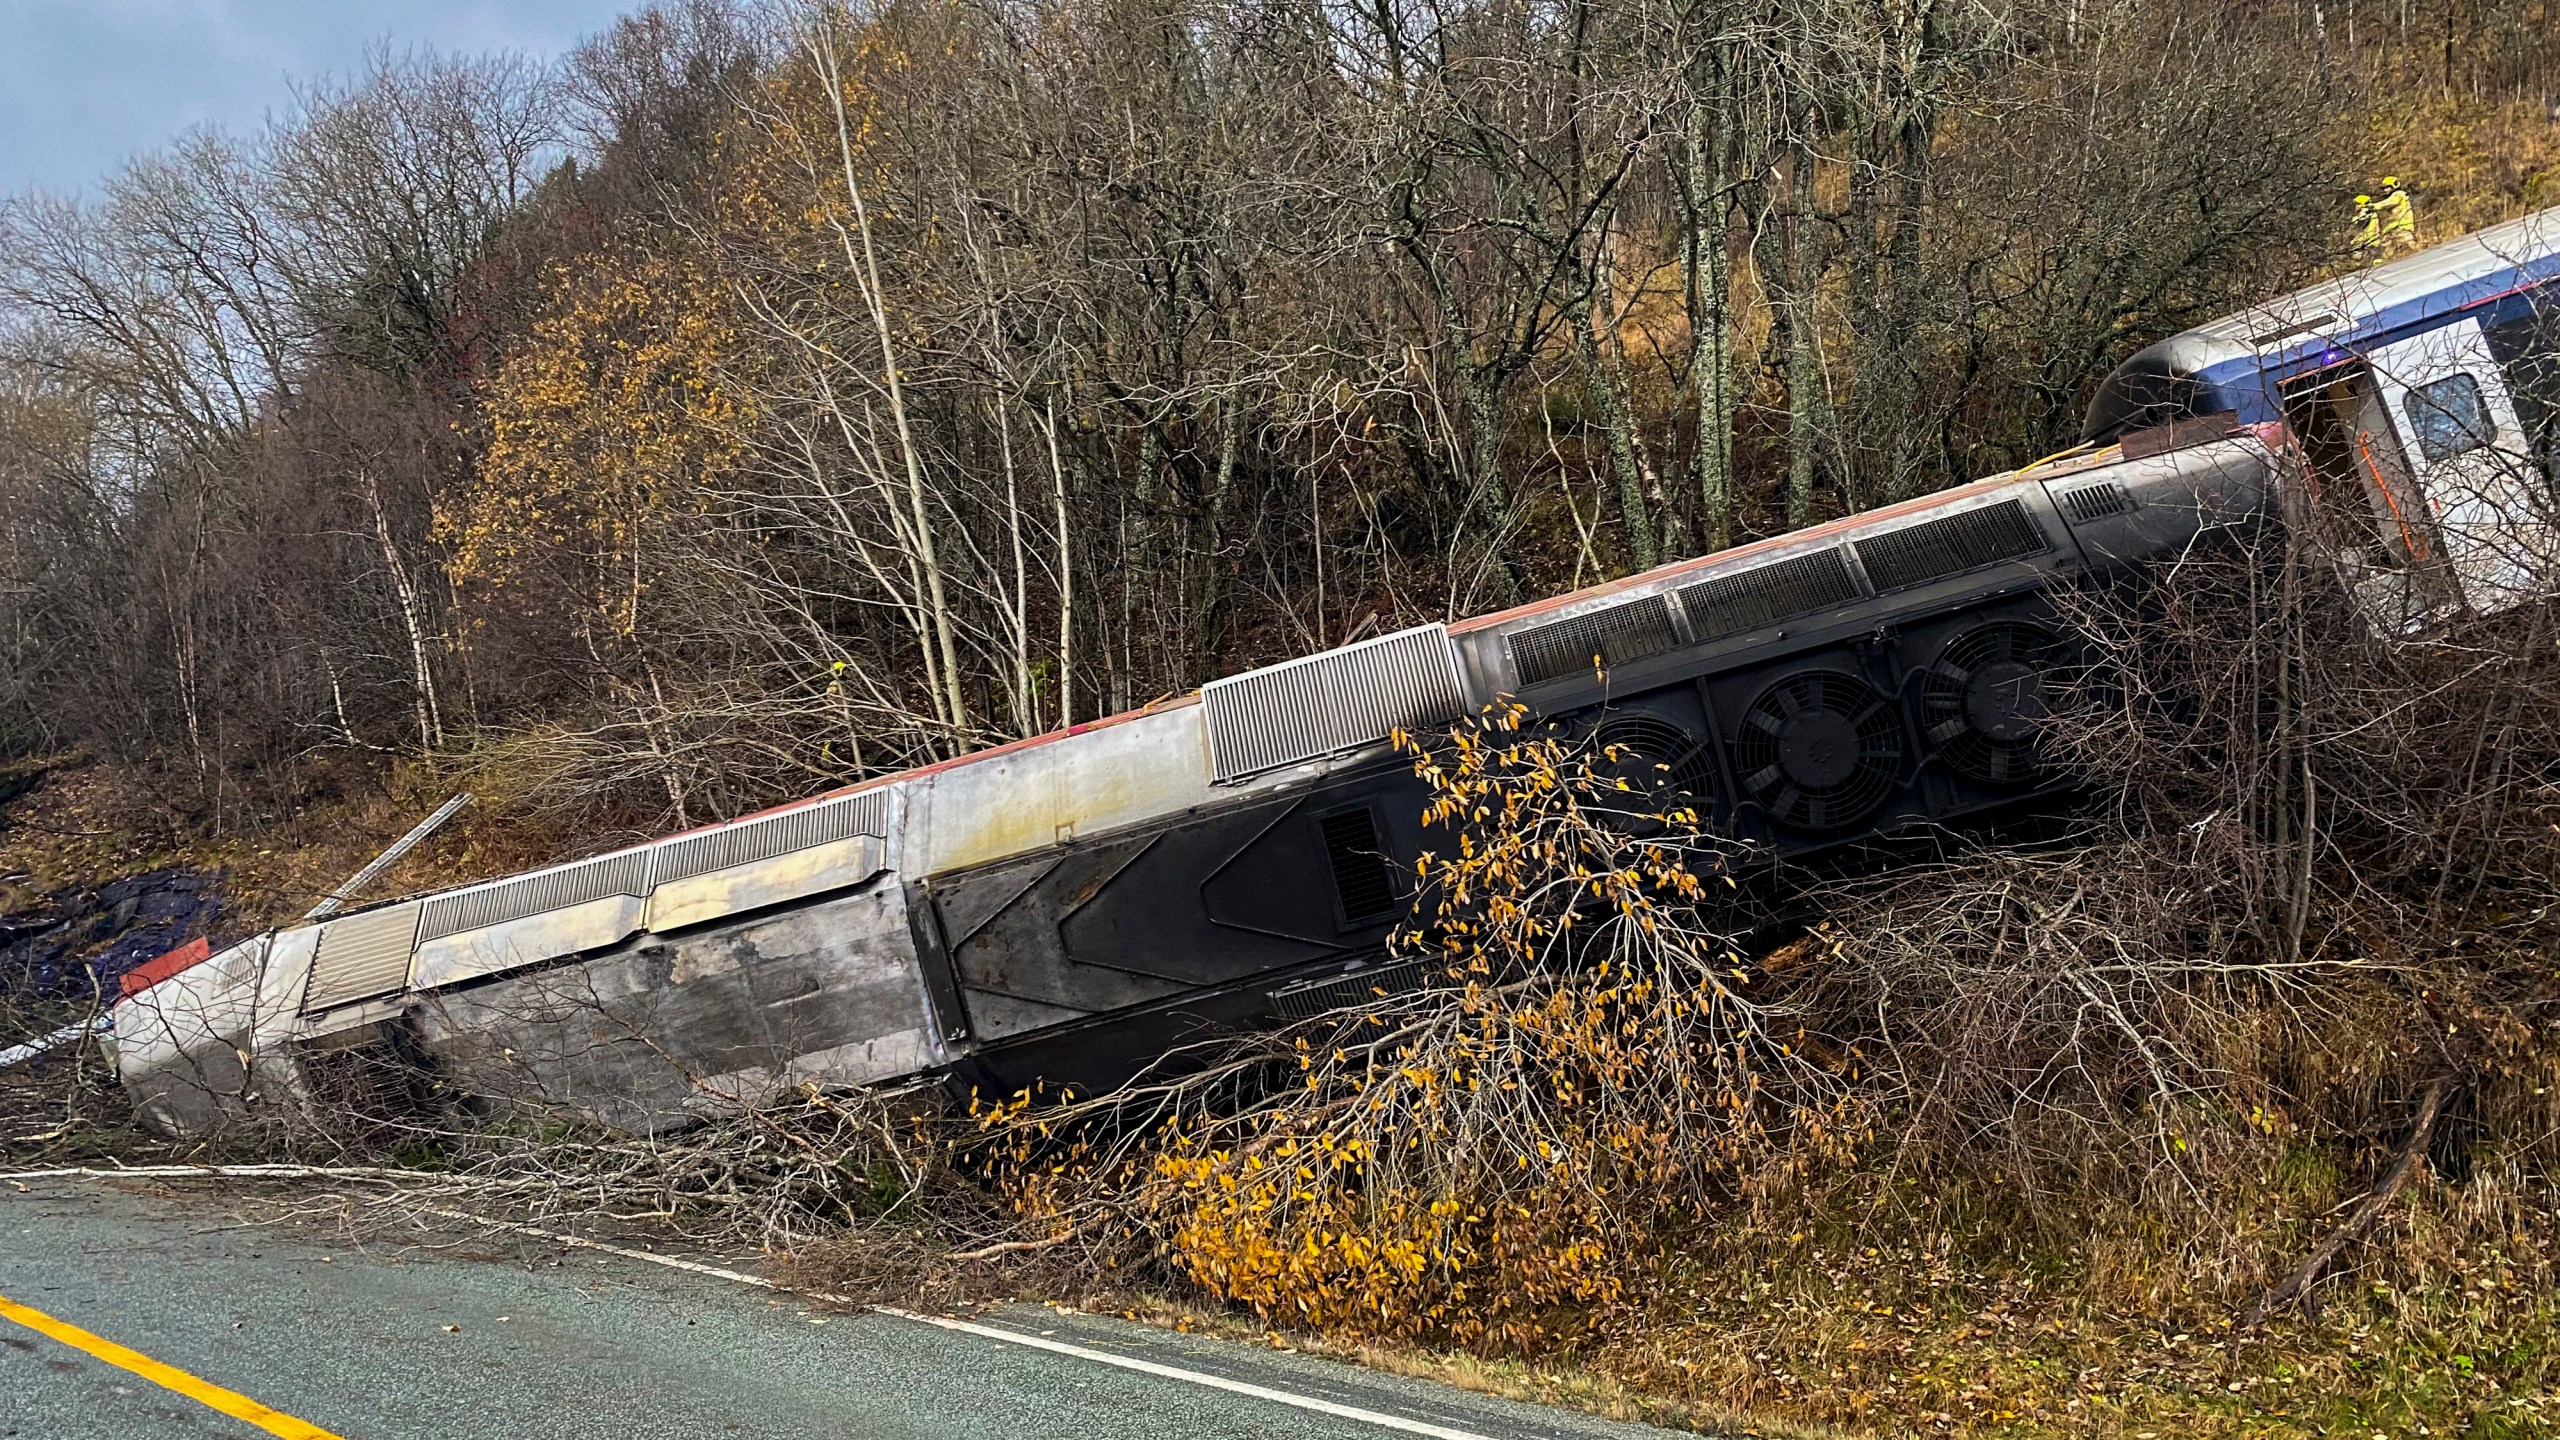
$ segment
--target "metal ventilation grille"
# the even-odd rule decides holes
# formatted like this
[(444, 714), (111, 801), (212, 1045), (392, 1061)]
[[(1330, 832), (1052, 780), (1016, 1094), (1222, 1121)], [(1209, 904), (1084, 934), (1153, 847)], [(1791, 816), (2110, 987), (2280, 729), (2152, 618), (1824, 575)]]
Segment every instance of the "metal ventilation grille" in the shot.
[(2006, 787), (2028, 785), (2050, 777), (2043, 742), (2048, 705), (2070, 683), (2073, 655), (2068, 641), (2046, 627), (2022, 621), (1993, 620), (1957, 635), (1920, 675), (1923, 731), (1942, 762), (1958, 773), (1987, 784)]
[(1204, 685), (1200, 695), (1215, 780), (1227, 783), (1298, 762), (1379, 742), (1396, 729), (1445, 723), (1462, 713), (1463, 703), (1454, 651), (1444, 627), (1436, 623)]
[(1344, 975), (1305, 982), (1273, 992), (1271, 998), (1283, 1021), (1303, 1021), (1336, 1010), (1351, 1008), (1420, 989), (1428, 978), (1428, 966), (1422, 961), (1370, 967)]
[(832, 799), (781, 814), (752, 819), (661, 842), (657, 848), (654, 882), (662, 884), (866, 834), (886, 841), (889, 791), (882, 788)]
[(2021, 501), (2012, 499), (1856, 541), (1856, 548), (1872, 583), (1881, 593), (2044, 552), (2048, 547)]
[(2135, 503), (2127, 487), (2120, 481), (2106, 480), (2060, 492), (2057, 496), (2057, 503), (2072, 524), (2083, 524), (2135, 509)]
[(1685, 587), (1678, 593), (1694, 638), (1702, 642), (1763, 628), (1799, 615), (1849, 604), (1859, 598), (1859, 591), (1842, 552), (1836, 548), (1803, 555), (1739, 573), (1720, 575)]
[(465, 890), (433, 896), (424, 901), (418, 936), (420, 944), (437, 938), (617, 895), (646, 898), (651, 884), (650, 852), (644, 849), (605, 856), (582, 863)]
[(1371, 811), (1364, 806), (1323, 816), (1319, 826), (1345, 920), (1355, 925), (1380, 918), (1396, 909), (1397, 897)]
[(1517, 683), (1525, 687), (1570, 674), (1590, 675), (1595, 665), (1614, 666), (1662, 652), (1678, 644), (1668, 602), (1662, 595), (1654, 595), (1514, 633), (1507, 640)]
[(1658, 834), (1679, 812), (1695, 812), (1702, 821), (1711, 814), (1717, 786), (1711, 747), (1668, 718), (1636, 710), (1608, 716), (1591, 729), (1580, 745), (1597, 787), (1580, 801), (1584, 808), (1626, 834)]
[(306, 1013), (404, 988), (416, 941), (421, 904), (413, 901), (331, 920), (324, 925), (318, 938), (303, 1007)]
[(1731, 750), (1742, 788), (1779, 823), (1817, 833), (1840, 831), (1853, 825), (1886, 801), (1895, 786), (1903, 754), (1901, 725), (1892, 705), (1858, 676), (1827, 669), (1807, 669), (1781, 678), (1762, 692), (1744, 713)]

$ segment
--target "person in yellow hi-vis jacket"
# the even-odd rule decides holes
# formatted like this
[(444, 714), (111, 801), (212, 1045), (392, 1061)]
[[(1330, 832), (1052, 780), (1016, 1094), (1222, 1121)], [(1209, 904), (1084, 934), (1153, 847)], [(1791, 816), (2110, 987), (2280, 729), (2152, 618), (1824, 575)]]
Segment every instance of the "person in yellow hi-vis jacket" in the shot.
[(2377, 247), (2386, 253), (2403, 248), (2418, 249), (2412, 202), (2395, 175), (2383, 180), (2383, 195), (2368, 206), (2360, 203), (2360, 210), (2367, 216), (2363, 238), (2365, 244)]

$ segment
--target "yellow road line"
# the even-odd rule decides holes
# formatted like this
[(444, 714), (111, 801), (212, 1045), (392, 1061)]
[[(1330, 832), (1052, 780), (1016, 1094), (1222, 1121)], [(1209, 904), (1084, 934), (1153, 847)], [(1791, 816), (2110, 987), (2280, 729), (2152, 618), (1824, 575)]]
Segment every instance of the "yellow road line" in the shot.
[(146, 1379), (219, 1412), (258, 1427), (285, 1440), (340, 1440), (332, 1433), (242, 1395), (216, 1385), (0, 1295), (0, 1316)]

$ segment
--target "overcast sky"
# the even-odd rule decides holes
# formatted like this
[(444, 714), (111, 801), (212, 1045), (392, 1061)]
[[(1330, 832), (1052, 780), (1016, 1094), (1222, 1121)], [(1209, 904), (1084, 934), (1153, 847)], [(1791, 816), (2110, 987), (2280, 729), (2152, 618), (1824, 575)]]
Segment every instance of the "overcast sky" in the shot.
[(0, 0), (0, 195), (41, 189), (95, 193), (96, 182), (132, 155), (159, 147), (192, 125), (211, 123), (237, 131), (253, 130), (290, 104), (294, 83), (352, 70), (374, 41), (466, 52), (509, 48), (551, 57), (635, 6), (639, 0)]

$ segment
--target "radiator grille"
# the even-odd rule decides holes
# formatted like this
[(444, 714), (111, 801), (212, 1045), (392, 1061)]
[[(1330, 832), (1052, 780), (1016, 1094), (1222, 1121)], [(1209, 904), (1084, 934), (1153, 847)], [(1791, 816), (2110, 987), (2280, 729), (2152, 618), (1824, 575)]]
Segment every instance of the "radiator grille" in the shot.
[(2044, 552), (2047, 546), (2021, 501), (2012, 499), (1856, 541), (1857, 550), (1873, 585), (1881, 593)]
[(1303, 1021), (1331, 1012), (1418, 990), (1426, 983), (1430, 968), (1424, 961), (1375, 966), (1344, 975), (1303, 982), (1272, 993), (1273, 1004), (1284, 1021)]
[(1340, 811), (1323, 817), (1319, 825), (1344, 917), (1353, 924), (1379, 919), (1396, 909), (1397, 895), (1379, 839), (1372, 811), (1365, 807)]
[(326, 923), (318, 938), (303, 1006), (305, 1013), (379, 995), (405, 987), (416, 940), (421, 904), (413, 901), (334, 919)]
[(1517, 683), (1525, 687), (1570, 674), (1590, 675), (1596, 659), (1611, 667), (1670, 649), (1677, 643), (1668, 602), (1658, 594), (1514, 633), (1507, 639)]
[(1454, 651), (1444, 628), (1436, 623), (1204, 685), (1201, 700), (1215, 780), (1226, 783), (1306, 760), (1375, 743), (1397, 729), (1446, 723), (1463, 711)]
[(421, 944), (433, 939), (617, 895), (645, 898), (651, 882), (650, 851), (643, 849), (604, 856), (585, 862), (460, 891), (433, 896), (424, 901), (418, 937)]
[(1678, 593), (1694, 639), (1702, 642), (1760, 629), (1800, 615), (1846, 605), (1859, 598), (1858, 588), (1841, 551), (1831, 548), (1738, 573), (1720, 575), (1685, 587)]
[(2128, 488), (2121, 481), (2107, 480), (2059, 492), (2057, 503), (2071, 523), (2080, 524), (2127, 512), (2136, 507)]
[(777, 815), (756, 818), (665, 841), (657, 847), (654, 883), (662, 884), (866, 834), (886, 841), (889, 792), (885, 787), (833, 799)]

